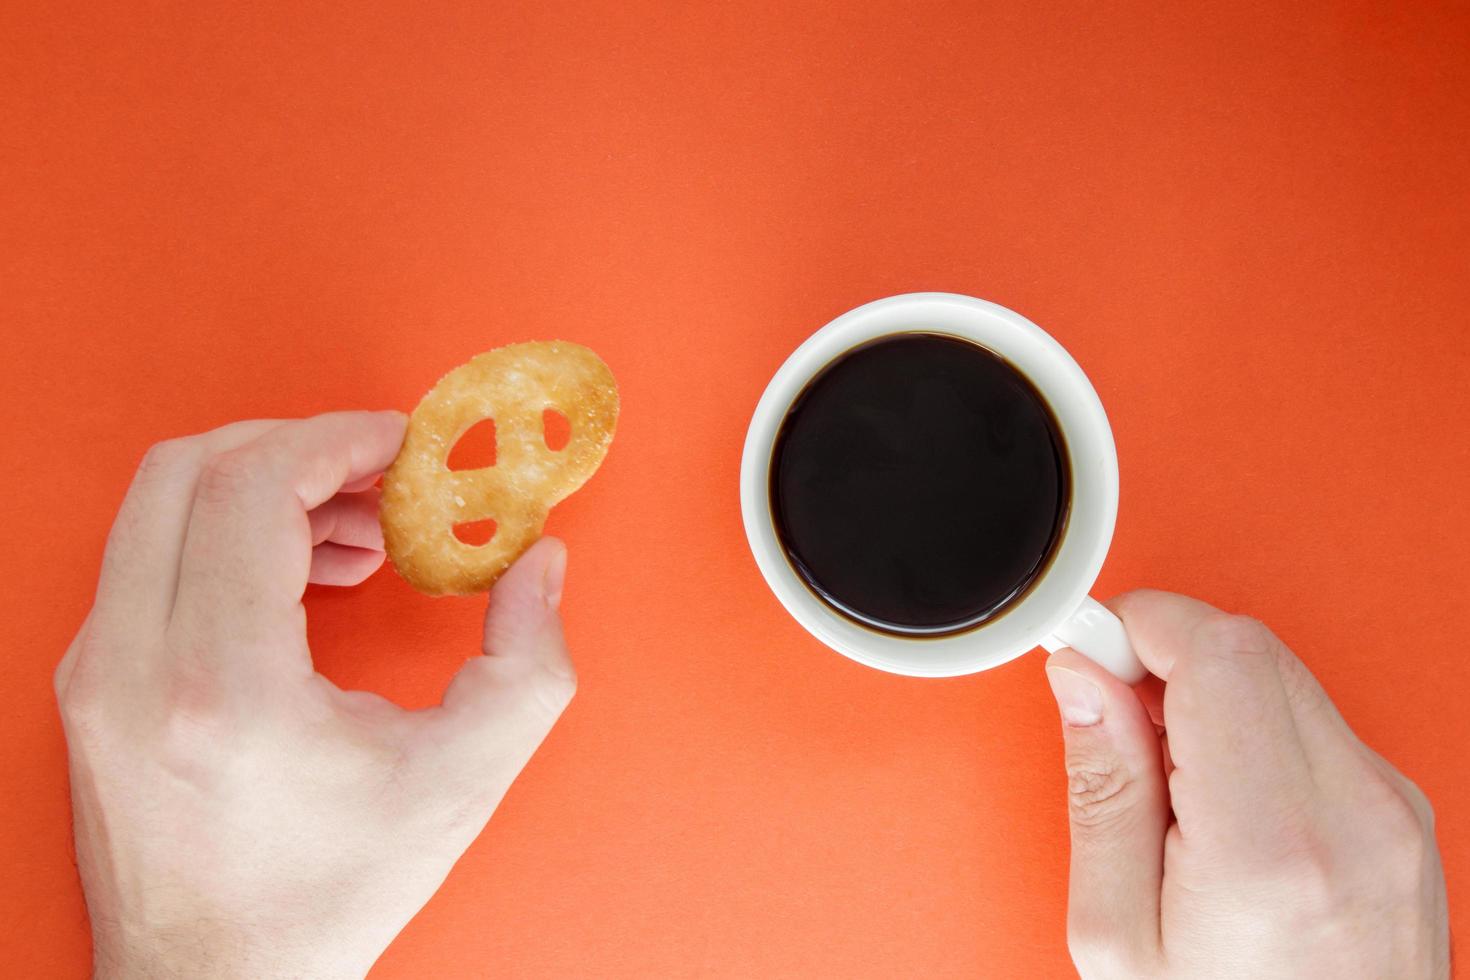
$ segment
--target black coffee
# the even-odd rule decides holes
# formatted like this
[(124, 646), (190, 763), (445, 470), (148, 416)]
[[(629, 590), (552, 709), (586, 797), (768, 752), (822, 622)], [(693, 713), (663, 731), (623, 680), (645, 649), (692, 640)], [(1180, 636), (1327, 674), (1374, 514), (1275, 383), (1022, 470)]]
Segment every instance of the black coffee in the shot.
[(983, 347), (947, 336), (919, 333), (888, 337), (845, 353), (812, 379), (787, 412), (773, 447), (769, 493), (778, 536), (796, 572), (833, 608), (866, 626), (899, 634), (943, 634), (967, 629), (994, 616), (1019, 597), (1046, 567), (1065, 525), (1070, 489), (1065, 446), (1054, 416), (1035, 387), (1011, 365)]

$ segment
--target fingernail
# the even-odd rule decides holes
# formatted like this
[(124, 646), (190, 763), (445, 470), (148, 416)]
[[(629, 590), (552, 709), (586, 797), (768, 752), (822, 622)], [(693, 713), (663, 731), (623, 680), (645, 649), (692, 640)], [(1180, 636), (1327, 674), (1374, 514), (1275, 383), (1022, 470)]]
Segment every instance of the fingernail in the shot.
[(541, 583), (541, 594), (548, 607), (552, 609), (558, 609), (561, 600), (565, 575), (567, 556), (567, 549), (562, 545), (556, 552), (546, 565)]
[(1100, 723), (1103, 715), (1103, 701), (1101, 692), (1097, 685), (1080, 673), (1061, 667), (1048, 667), (1046, 671), (1048, 680), (1065, 724), (1072, 727), (1089, 727)]

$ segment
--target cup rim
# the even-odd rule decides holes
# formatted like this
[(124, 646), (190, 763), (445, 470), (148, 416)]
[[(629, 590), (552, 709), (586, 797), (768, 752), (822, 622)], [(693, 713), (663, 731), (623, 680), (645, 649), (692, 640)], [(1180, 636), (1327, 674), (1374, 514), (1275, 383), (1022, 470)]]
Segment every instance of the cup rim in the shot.
[[(855, 661), (887, 672), (924, 677), (960, 676), (999, 666), (1034, 648), (1078, 608), (1095, 580), (1110, 545), (1116, 519), (1118, 484), (1116, 448), (1101, 400), (1078, 364), (1060, 344), (1034, 323), (1008, 308), (972, 296), (940, 292), (919, 292), (883, 297), (843, 313), (812, 334), (788, 356), (767, 385), (753, 413), (742, 452), (740, 480), (741, 511), (747, 541), (762, 576), (791, 616), (824, 644)], [(899, 636), (863, 627), (820, 600), (794, 571), (776, 536), (769, 498), (769, 472), (775, 436), (793, 401), (813, 376), (850, 349), (884, 336), (924, 332), (949, 334), (987, 347), (1021, 370), (1043, 395), (1056, 417), (1068, 450), (1072, 491), (1067, 526), (1047, 568), (1019, 600), (994, 619), (958, 633), (935, 636)]]

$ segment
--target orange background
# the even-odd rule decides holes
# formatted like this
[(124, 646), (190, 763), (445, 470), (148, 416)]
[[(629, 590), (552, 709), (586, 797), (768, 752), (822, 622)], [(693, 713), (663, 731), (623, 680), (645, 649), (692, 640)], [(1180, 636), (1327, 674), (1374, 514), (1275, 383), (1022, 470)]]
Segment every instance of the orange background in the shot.
[[(565, 612), (582, 682), (578, 699), (446, 885), (380, 962), (376, 977), (732, 977), (1063, 976), (1066, 848), (1060, 742), (1038, 655), (968, 679), (921, 682), (866, 670), (822, 648), (784, 614), (759, 577), (741, 535), (736, 478), (744, 426), (767, 378), (802, 338), (841, 311), (884, 294), (927, 288), (974, 293), (1022, 311), (1066, 344), (1094, 380), (1116, 428), (1124, 487), (1118, 532), (1098, 595), (1149, 583), (1262, 616), (1302, 653), (1361, 735), (1422, 785), (1436, 804), (1462, 961), (1470, 928), (1470, 793), (1464, 785), (1470, 669), (1464, 653), (1470, 460), (1470, 11), (1461, 3), (688, 3), (230, 5), (51, 3), (0, 11), (0, 324), (4, 340), (0, 573), (7, 673), (0, 715), (0, 947), (8, 976), (82, 976), (88, 962), (86, 918), (70, 855), (63, 748), (49, 673), (88, 606), (105, 529), (147, 444), (247, 416), (293, 416), (352, 406), (409, 408), (441, 373), (475, 353), (514, 340), (563, 336), (598, 349), (621, 380), (624, 416), (607, 465), (550, 523), (572, 548)], [(431, 703), (477, 640), (482, 600), (426, 600), (385, 571), (358, 590), (309, 595), (313, 649), (329, 677), (416, 705)]]

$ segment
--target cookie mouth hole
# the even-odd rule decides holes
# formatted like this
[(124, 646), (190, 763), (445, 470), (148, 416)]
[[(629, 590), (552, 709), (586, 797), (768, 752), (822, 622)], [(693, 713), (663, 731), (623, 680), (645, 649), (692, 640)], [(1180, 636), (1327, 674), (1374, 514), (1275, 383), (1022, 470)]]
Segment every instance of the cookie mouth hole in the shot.
[(570, 439), (570, 423), (566, 416), (555, 409), (548, 408), (542, 412), (543, 437), (547, 448), (553, 451), (560, 451), (565, 448)]
[(452, 530), (455, 537), (464, 544), (477, 547), (488, 544), (493, 538), (497, 530), (497, 523), (492, 519), (480, 520), (455, 524)]
[(447, 468), (453, 471), (481, 469), (495, 466), (497, 453), (497, 437), (494, 419), (487, 418), (476, 423), (457, 439), (447, 458)]

